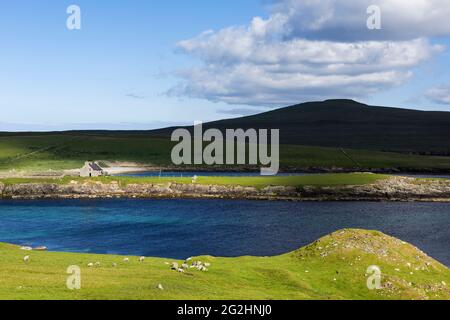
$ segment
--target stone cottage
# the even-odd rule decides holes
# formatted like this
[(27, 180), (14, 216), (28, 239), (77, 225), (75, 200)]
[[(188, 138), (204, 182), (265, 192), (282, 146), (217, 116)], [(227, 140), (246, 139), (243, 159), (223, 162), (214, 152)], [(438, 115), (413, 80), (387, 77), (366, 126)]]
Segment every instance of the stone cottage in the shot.
[(85, 164), (80, 170), (80, 177), (97, 177), (105, 175), (105, 173), (101, 167), (96, 163), (94, 162), (85, 162)]

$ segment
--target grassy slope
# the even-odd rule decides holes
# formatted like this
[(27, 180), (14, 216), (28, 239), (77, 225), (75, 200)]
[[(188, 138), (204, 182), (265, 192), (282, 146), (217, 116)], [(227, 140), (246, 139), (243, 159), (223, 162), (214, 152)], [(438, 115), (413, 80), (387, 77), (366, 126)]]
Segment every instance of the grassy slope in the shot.
[[(147, 164), (163, 166), (171, 165), (170, 155), (173, 144), (168, 139), (152, 137), (140, 134), (129, 135), (121, 134), (85, 135), (64, 133), (41, 135), (37, 134), (0, 136), (0, 171), (14, 169), (19, 170), (42, 171), (50, 169), (58, 170), (79, 168), (87, 160), (133, 161)], [(286, 145), (281, 145), (280, 155), (282, 167), (306, 168), (313, 167), (327, 167), (356, 168), (356, 163), (366, 168), (431, 168), (450, 169), (450, 157), (419, 156), (384, 152), (346, 149), (347, 153), (354, 161), (345, 156), (339, 148), (329, 148)]]
[[(381, 179), (387, 179), (389, 175), (354, 173), (352, 174), (324, 174), (300, 176), (288, 176), (266, 177), (257, 176), (253, 177), (198, 177), (196, 184), (213, 185), (232, 185), (247, 186), (261, 188), (268, 186), (293, 186), (297, 187), (304, 186), (322, 186), (357, 185), (373, 183)], [(188, 184), (192, 183), (192, 177), (179, 178), (171, 177), (109, 177), (87, 178), (80, 178), (66, 177), (61, 179), (47, 178), (49, 179), (16, 178), (0, 179), (0, 182), (6, 185), (10, 185), (22, 183), (48, 183), (67, 184), (75, 181), (78, 183), (93, 183), (97, 182), (108, 183), (116, 182), (122, 185), (131, 184), (156, 184), (175, 183)]]
[[(385, 107), (370, 106), (349, 100), (328, 100), (321, 102), (309, 102), (275, 110), (260, 114), (240, 118), (223, 120), (204, 124), (204, 128), (217, 128), (223, 130), (229, 128), (253, 128), (257, 129), (266, 128), (279, 128), (281, 143), (286, 144), (345, 148), (410, 152), (421, 153), (450, 154), (450, 149), (446, 142), (450, 136), (450, 112), (431, 112)], [(170, 130), (163, 129), (159, 133), (169, 134)]]
[[(325, 237), (313, 244), (291, 253), (274, 257), (250, 257), (228, 258), (200, 257), (193, 259), (211, 263), (208, 273), (190, 270), (184, 274), (171, 271), (166, 262), (174, 261), (169, 259), (149, 258), (141, 264), (135, 256), (127, 263), (119, 256), (39, 252), (26, 252), (13, 245), (0, 244), (0, 299), (450, 299), (450, 292), (447, 286), (450, 282), (450, 270), (422, 253), (410, 245), (375, 231), (344, 230)], [(82, 290), (70, 291), (66, 289), (66, 268), (71, 265), (79, 265), (82, 270)], [(367, 290), (365, 273), (369, 265), (377, 265), (381, 268), (383, 289), (373, 291)], [(86, 264), (101, 262), (101, 267), (88, 268)], [(29, 263), (23, 263), (23, 257), (28, 254), (32, 257)], [(164, 290), (157, 289), (157, 284), (163, 284)], [(116, 268), (111, 265), (117, 263)]]

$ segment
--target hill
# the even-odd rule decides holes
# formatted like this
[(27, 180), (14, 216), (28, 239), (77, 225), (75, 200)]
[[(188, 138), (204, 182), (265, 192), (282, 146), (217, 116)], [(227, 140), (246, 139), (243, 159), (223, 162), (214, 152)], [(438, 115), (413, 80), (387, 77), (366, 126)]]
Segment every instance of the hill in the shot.
[[(205, 124), (204, 128), (217, 128), (221, 129), (234, 128), (256, 128), (280, 128), (281, 143), (286, 144), (361, 149), (428, 154), (450, 155), (450, 149), (450, 112), (443, 112), (423, 111), (366, 105), (352, 100), (327, 100), (322, 102), (311, 102), (295, 105), (256, 115), (228, 120), (217, 121)], [(170, 133), (173, 128), (154, 131), (155, 134), (166, 135)]]
[[(282, 169), (296, 171), (303, 170), (315, 172), (320, 171), (353, 171), (450, 172), (450, 157), (441, 155), (450, 155), (450, 112), (431, 112), (372, 106), (365, 105), (351, 100), (328, 100), (323, 102), (305, 103), (252, 116), (206, 123), (205, 129), (212, 127), (222, 129), (245, 128), (279, 128), (281, 137), (280, 160)], [(11, 170), (42, 171), (80, 168), (85, 160), (129, 161), (156, 167), (172, 167), (170, 156), (173, 145), (169, 138), (174, 128), (166, 128), (152, 131), (81, 131), (30, 133), (0, 133), (0, 173)], [(211, 167), (197, 166), (193, 169), (211, 169)], [(244, 169), (227, 166), (219, 169)]]
[[(188, 262), (197, 261), (210, 264), (206, 273), (190, 267), (182, 273), (171, 270), (172, 259), (148, 258), (142, 263), (137, 257), (129, 257), (129, 263), (119, 256), (41, 252), (26, 252), (13, 245), (0, 244), (0, 272), (2, 276), (0, 283), (0, 299), (155, 299), (255, 299), (260, 300), (283, 299), (450, 299), (450, 270), (411, 245), (378, 232), (348, 229), (339, 231), (327, 236), (308, 246), (284, 255), (273, 257), (242, 257), (236, 258), (196, 257)], [(71, 291), (66, 289), (67, 267), (76, 264), (81, 268), (81, 290)], [(373, 264), (381, 269), (381, 288), (377, 290), (368, 290), (366, 269)], [(26, 254), (31, 257), (26, 264), (23, 259)], [(176, 261), (180, 267), (184, 261)]]

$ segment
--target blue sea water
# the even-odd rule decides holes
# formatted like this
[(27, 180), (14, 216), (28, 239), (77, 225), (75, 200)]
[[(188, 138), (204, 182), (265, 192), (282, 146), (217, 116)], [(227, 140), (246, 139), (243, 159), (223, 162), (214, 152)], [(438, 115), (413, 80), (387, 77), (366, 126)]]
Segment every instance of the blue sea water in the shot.
[[(190, 177), (197, 176), (201, 177), (204, 176), (227, 177), (248, 177), (261, 176), (260, 171), (237, 172), (233, 171), (216, 171), (212, 172), (204, 171), (160, 171), (145, 171), (141, 172), (118, 174), (114, 176), (142, 177)], [(278, 173), (277, 176), (296, 176), (311, 175), (311, 173)]]
[(217, 200), (142, 200), (115, 199), (111, 200), (52, 200), (32, 201), (0, 200), (0, 241), (22, 245), (46, 246), (52, 251), (103, 253), (152, 256), (181, 259), (196, 255), (235, 256), (250, 255), (267, 256), (285, 253), (310, 243), (322, 236), (342, 228), (359, 228), (379, 230), (414, 244), (431, 256), (450, 267), (450, 204), (440, 203), (377, 203), (355, 202), (284, 202)]
[[(212, 172), (204, 171), (183, 171), (185, 172), (177, 171), (146, 171), (142, 172), (135, 172), (120, 174), (115, 175), (117, 176), (140, 177), (182, 177), (205, 176), (228, 177), (253, 177), (261, 175), (259, 171), (238, 172), (232, 171), (216, 171)], [(442, 174), (426, 174), (403, 173), (399, 174), (394, 174), (400, 176), (405, 176), (419, 178), (435, 178), (450, 179), (450, 175)], [(281, 176), (296, 176), (315, 175), (318, 173), (286, 172), (281, 172), (276, 175)]]

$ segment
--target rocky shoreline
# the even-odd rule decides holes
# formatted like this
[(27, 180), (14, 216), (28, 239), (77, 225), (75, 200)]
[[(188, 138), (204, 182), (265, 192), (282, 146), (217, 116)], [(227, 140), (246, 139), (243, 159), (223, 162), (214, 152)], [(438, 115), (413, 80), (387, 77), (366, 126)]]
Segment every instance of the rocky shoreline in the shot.
[(218, 185), (184, 184), (173, 183), (159, 184), (133, 184), (121, 185), (117, 182), (106, 183), (96, 182), (79, 183), (75, 181), (68, 184), (36, 183), (30, 183), (6, 185), (0, 183), (0, 198), (5, 199), (82, 199), (135, 198), (167, 198), (236, 199), (271, 200), (314, 201), (397, 201), (450, 202), (450, 180), (442, 179), (418, 179), (406, 177), (391, 177), (372, 184), (348, 186), (321, 187), (313, 186), (292, 187), (284, 186), (270, 186), (260, 189), (253, 187)]

